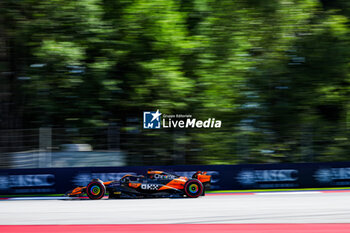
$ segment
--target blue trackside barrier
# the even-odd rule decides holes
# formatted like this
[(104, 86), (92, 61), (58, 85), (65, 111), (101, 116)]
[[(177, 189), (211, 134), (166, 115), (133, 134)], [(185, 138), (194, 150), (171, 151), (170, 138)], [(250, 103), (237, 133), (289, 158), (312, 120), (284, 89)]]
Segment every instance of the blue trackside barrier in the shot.
[(16, 169), (0, 170), (0, 195), (13, 194), (51, 194), (64, 193), (68, 190), (80, 185), (85, 186), (93, 178), (99, 178), (104, 181), (113, 180), (118, 180), (124, 175), (129, 173), (133, 174), (145, 174), (148, 168), (169, 171), (181, 175), (190, 176), (197, 171), (207, 171), (212, 177), (212, 190), (237, 190), (252, 189), (287, 188), (308, 188), (339, 187), (350, 186), (350, 162), (332, 163), (311, 163), (289, 164), (257, 164), (235, 165), (196, 165), (172, 166), (110, 167), (88, 167), (66, 168), (23, 169)]

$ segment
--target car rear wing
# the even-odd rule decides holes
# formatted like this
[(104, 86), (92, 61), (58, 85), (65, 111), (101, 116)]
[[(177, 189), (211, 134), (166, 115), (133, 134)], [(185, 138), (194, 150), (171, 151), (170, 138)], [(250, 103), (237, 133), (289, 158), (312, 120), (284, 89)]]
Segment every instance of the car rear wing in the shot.
[(209, 189), (211, 181), (211, 175), (207, 175), (207, 172), (197, 171), (192, 177), (192, 178), (197, 179), (202, 182), (206, 189)]

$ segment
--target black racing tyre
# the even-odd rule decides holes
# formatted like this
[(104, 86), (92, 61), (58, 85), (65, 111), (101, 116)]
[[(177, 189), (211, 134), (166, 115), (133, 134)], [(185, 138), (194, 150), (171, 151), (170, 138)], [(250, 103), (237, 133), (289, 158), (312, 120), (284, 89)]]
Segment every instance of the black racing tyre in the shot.
[(87, 185), (86, 192), (87, 196), (91, 199), (98, 200), (96, 199), (100, 199), (105, 195), (106, 189), (104, 185), (101, 181), (92, 181)]
[(202, 194), (204, 190), (203, 185), (199, 180), (194, 179), (186, 182), (184, 187), (184, 191), (187, 196), (191, 198), (196, 198), (202, 195)]

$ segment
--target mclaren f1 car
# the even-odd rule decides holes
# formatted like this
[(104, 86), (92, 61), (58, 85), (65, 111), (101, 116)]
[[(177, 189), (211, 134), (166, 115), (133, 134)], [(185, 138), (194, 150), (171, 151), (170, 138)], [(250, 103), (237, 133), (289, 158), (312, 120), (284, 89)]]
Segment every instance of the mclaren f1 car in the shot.
[(89, 182), (87, 186), (80, 186), (66, 193), (66, 196), (73, 197), (77, 197), (87, 195), (89, 199), (100, 199), (108, 194), (109, 198), (115, 199), (120, 198), (143, 198), (166, 197), (183, 197), (196, 198), (204, 195), (206, 190), (210, 189), (211, 176), (204, 172), (198, 171), (190, 178), (173, 174), (167, 172), (161, 171), (148, 170), (146, 175), (130, 175), (130, 174), (123, 176), (119, 181), (110, 181), (104, 182), (99, 179), (94, 179)]

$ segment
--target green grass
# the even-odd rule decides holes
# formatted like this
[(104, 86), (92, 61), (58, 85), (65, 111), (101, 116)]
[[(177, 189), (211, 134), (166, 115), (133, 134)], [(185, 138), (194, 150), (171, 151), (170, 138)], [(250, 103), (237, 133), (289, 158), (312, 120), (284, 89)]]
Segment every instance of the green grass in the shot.
[(65, 195), (63, 194), (24, 194), (20, 195), (22, 194), (10, 195), (11, 194), (7, 195), (0, 195), (0, 199), (2, 197), (39, 197), (37, 196), (43, 197), (41, 196), (46, 197), (59, 197)]
[[(233, 193), (262, 192), (279, 192), (298, 191), (322, 191), (341, 190), (350, 190), (350, 187), (335, 187), (330, 188), (309, 188), (289, 189), (262, 189), (242, 190), (218, 190), (206, 191), (206, 193)], [(0, 199), (2, 197), (39, 197), (37, 196), (44, 197), (59, 197), (65, 195), (63, 194), (27, 194), (19, 195), (21, 194), (17, 194), (15, 195), (0, 195)]]

